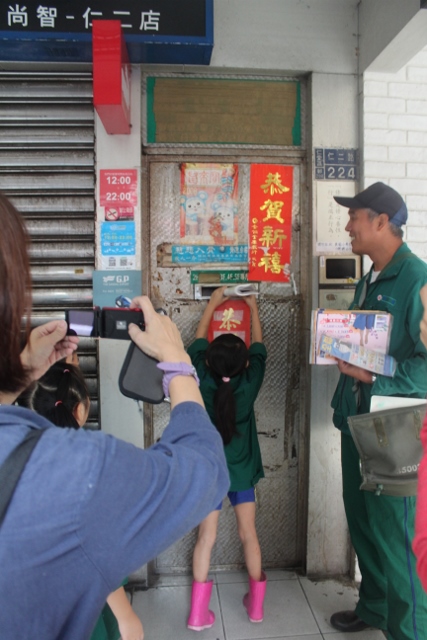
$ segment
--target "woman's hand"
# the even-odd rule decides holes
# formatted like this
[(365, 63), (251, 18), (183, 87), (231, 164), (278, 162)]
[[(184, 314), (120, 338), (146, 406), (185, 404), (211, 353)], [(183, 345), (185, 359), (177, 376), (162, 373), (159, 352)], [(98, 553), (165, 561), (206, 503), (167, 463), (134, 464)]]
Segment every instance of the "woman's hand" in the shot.
[(147, 296), (141, 296), (133, 299), (131, 304), (131, 308), (141, 308), (143, 312), (145, 324), (145, 331), (141, 331), (135, 324), (129, 324), (129, 334), (132, 340), (136, 343), (138, 347), (148, 355), (160, 361), (174, 362), (178, 362), (182, 361), (190, 363), (190, 359), (184, 348), (180, 333), (176, 325), (167, 316), (157, 313)]
[(420, 324), (420, 336), (421, 340), (427, 349), (427, 285), (424, 285), (420, 291), (420, 295), (424, 308), (424, 312), (423, 317)]
[(71, 355), (77, 349), (79, 338), (76, 336), (66, 336), (67, 324), (64, 320), (54, 320), (34, 328), (31, 332), (27, 344), (21, 354), (21, 360), (24, 367), (28, 370), (31, 381), (37, 380), (54, 364), (59, 360)]

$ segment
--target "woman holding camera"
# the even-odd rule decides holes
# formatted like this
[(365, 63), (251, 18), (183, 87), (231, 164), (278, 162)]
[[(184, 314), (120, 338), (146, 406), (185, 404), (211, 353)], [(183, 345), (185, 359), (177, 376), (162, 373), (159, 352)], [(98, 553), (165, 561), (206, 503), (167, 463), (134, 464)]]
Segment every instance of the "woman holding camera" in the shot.
[[(221, 439), (208, 417), (177, 327), (167, 317), (157, 314), (146, 296), (137, 297), (132, 303), (143, 310), (146, 326), (145, 333), (134, 325), (129, 328), (130, 336), (143, 351), (168, 365), (164, 381), (171, 398), (171, 418), (161, 440), (147, 451), (98, 432), (57, 428), (41, 416), (12, 404), (21, 392), (58, 360), (73, 353), (79, 339), (66, 336), (66, 322), (53, 321), (29, 331), (31, 308), (30, 274), (27, 250), (28, 236), (21, 216), (9, 200), (0, 194), (0, 431), (0, 466), (31, 431), (43, 429), (43, 434), (26, 463), (0, 525), (0, 624), (2, 640), (45, 638), (88, 638), (108, 595), (128, 575), (149, 561), (198, 524), (226, 494), (229, 482)], [(26, 346), (21, 348), (21, 327), (24, 318), (26, 329)], [(5, 490), (6, 480), (0, 486)]]

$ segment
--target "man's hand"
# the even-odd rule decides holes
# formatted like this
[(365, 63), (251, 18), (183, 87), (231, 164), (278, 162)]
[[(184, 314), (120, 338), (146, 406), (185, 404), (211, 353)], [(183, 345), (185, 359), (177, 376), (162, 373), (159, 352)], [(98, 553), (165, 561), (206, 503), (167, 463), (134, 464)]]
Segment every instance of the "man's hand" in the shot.
[(372, 384), (372, 373), (364, 369), (351, 364), (345, 361), (337, 359), (337, 365), (340, 372), (358, 380), (361, 382), (368, 384)]
[(424, 308), (424, 312), (423, 317), (420, 324), (420, 336), (421, 340), (427, 349), (427, 285), (424, 285), (420, 291), (420, 295)]
[(28, 342), (21, 354), (21, 360), (23, 365), (29, 372), (31, 380), (37, 380), (54, 364), (59, 360), (71, 355), (77, 349), (79, 338), (76, 336), (66, 336), (67, 324), (64, 320), (54, 320), (34, 328), (30, 334)]

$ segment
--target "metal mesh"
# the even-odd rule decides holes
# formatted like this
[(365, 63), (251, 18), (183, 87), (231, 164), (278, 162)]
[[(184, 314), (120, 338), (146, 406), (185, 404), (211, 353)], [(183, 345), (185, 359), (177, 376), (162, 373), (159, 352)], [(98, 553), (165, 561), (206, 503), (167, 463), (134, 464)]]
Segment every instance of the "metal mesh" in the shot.
[[(298, 476), (299, 452), (299, 413), (301, 334), (302, 321), (301, 312), (301, 296), (282, 299), (264, 297), (259, 307), (268, 355), (265, 379), (255, 405), (255, 413), (264, 468), (266, 477), (259, 482), (257, 489), (257, 528), (265, 567), (286, 566), (296, 566), (301, 561), (297, 556)], [(212, 556), (211, 569), (238, 567), (244, 563), (243, 553), (237, 532), (234, 511), (226, 498), (220, 520), (217, 540)], [(195, 540), (195, 532), (192, 532), (157, 558), (156, 566), (159, 571), (189, 571)], [(195, 303), (180, 305), (171, 316), (182, 331), (186, 344), (192, 341), (200, 315), (200, 307)], [(154, 409), (155, 438), (159, 438), (169, 419), (169, 408), (165, 405), (157, 405)]]

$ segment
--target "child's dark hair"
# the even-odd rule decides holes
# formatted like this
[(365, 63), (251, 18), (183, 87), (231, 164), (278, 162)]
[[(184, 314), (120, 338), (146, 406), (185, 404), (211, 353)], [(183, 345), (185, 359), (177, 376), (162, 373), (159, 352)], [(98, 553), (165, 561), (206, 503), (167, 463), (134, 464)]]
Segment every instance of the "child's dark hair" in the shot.
[(59, 427), (71, 427), (76, 429), (81, 428), (73, 414), (75, 407), (80, 403), (84, 403), (87, 408), (89, 401), (89, 394), (83, 374), (79, 368), (63, 361), (54, 364), (30, 389), (25, 400), (25, 405), (46, 418)]
[(236, 404), (233, 389), (229, 380), (243, 372), (247, 365), (248, 359), (248, 350), (243, 340), (234, 334), (222, 334), (213, 340), (209, 345), (206, 352), (206, 358), (207, 364), (217, 386), (217, 390), (214, 397), (214, 409), (216, 426), (222, 437), (224, 445), (229, 444), (235, 435), (239, 435), (236, 425)]

